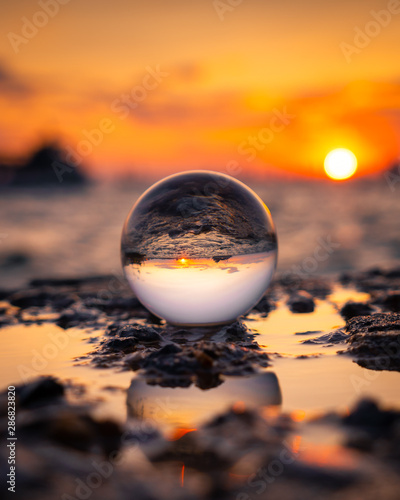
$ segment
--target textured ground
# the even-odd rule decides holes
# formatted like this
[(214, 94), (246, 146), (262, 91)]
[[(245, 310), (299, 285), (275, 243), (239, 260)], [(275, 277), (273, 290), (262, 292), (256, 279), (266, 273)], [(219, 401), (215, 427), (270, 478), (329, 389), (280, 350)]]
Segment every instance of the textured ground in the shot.
[[(134, 499), (278, 499), (397, 499), (400, 485), (399, 464), (400, 413), (395, 410), (381, 407), (378, 402), (362, 400), (348, 412), (325, 414), (311, 420), (300, 420), (296, 414), (266, 414), (237, 405), (210, 420), (195, 430), (171, 439), (144, 423), (121, 423), (93, 415), (95, 403), (87, 397), (87, 387), (48, 376), (17, 387), (18, 471), (17, 492), (12, 498), (55, 499), (87, 498), (106, 499)], [(226, 375), (247, 376), (269, 367), (272, 357), (258, 345), (257, 336), (240, 321), (231, 325), (206, 330), (177, 328), (166, 325), (143, 308), (121, 282), (115, 294), (115, 276), (76, 280), (35, 280), (27, 289), (1, 292), (0, 326), (54, 323), (67, 331), (71, 328), (95, 329), (104, 332), (82, 361), (102, 370), (131, 370), (148, 383), (168, 387), (195, 387), (208, 391), (222, 384)], [(340, 280), (370, 294), (368, 301), (361, 303), (349, 301), (340, 311), (346, 322), (345, 327), (323, 335), (306, 336), (304, 341), (326, 346), (339, 344), (342, 356), (347, 356), (371, 370), (399, 370), (399, 307), (400, 271), (375, 269), (367, 272), (342, 275)], [(251, 314), (266, 317), (280, 300), (296, 314), (307, 314), (313, 310), (317, 300), (325, 300), (335, 283), (328, 280), (285, 275), (276, 281)], [(4, 392), (0, 399), (2, 436), (6, 434), (6, 396)], [(0, 455), (2, 474), (7, 468), (6, 453), (3, 447)]]

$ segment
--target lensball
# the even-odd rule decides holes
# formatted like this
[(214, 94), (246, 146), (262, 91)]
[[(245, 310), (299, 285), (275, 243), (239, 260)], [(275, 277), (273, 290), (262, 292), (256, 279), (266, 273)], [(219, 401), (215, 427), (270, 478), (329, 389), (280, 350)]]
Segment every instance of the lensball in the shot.
[(212, 325), (230, 323), (247, 312), (260, 300), (270, 283), (276, 266), (277, 254), (277, 241), (275, 229), (269, 210), (259, 197), (246, 185), (230, 176), (209, 171), (189, 171), (170, 176), (152, 185), (135, 203), (124, 224), (121, 241), (121, 256), (124, 272), (132, 290), (143, 305), (154, 314), (172, 324), (190, 326)]

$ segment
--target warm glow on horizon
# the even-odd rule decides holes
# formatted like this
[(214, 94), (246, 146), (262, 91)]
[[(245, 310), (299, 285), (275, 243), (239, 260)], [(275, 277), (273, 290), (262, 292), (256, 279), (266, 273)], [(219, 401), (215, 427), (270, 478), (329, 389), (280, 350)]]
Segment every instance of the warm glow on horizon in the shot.
[(336, 180), (344, 180), (349, 178), (354, 175), (357, 169), (357, 159), (353, 152), (347, 149), (343, 148), (338, 148), (329, 152), (326, 157), (324, 163), (325, 172), (331, 179)]
[[(111, 179), (136, 177), (154, 180), (179, 171), (204, 168), (226, 172), (232, 169), (258, 181), (290, 174), (325, 179), (323, 159), (333, 145), (345, 145), (356, 154), (359, 164), (357, 176), (372, 175), (391, 167), (400, 154), (400, 75), (394, 48), (398, 42), (398, 27), (394, 20), (364, 48), (344, 53), (341, 44), (353, 45), (354, 26), (362, 28), (370, 10), (376, 7), (373, 0), (335, 3), (317, 3), (313, 0), (292, 3), (289, 18), (286, 3), (255, 0), (225, 9), (222, 22), (213, 2), (174, 0), (170, 2), (115, 0), (112, 4), (88, 0), (59, 5), (59, 13), (40, 29), (32, 25), (33, 34), (22, 43), (23, 19), (31, 23), (39, 4), (32, 2), (0, 3), (0, 28), (6, 36), (0, 50), (0, 160), (19, 164), (43, 143), (56, 141), (92, 177)], [(16, 35), (14, 45), (9, 38), (10, 32)], [(314, 30), (317, 25), (325, 26), (323, 30)]]

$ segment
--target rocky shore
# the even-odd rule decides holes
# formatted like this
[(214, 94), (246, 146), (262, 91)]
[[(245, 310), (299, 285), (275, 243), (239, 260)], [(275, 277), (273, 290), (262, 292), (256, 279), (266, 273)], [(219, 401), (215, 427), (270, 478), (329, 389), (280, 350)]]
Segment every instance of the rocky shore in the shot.
[[(128, 418), (124, 424), (94, 414), (96, 403), (87, 397), (87, 389), (69, 380), (57, 379), (50, 373), (23, 384), (10, 380), (16, 386), (17, 438), (17, 488), (13, 498), (66, 499), (229, 499), (246, 500), (259, 498), (278, 499), (396, 499), (400, 485), (400, 411), (385, 407), (377, 400), (361, 399), (347, 412), (328, 412), (308, 418), (299, 418), (299, 414), (280, 412), (275, 405), (269, 411), (239, 402), (213, 416), (196, 428), (179, 430), (174, 436), (166, 435), (154, 419), (152, 427), (144, 420)], [(151, 386), (211, 391), (223, 386), (230, 377), (251, 377), (268, 371), (278, 353), (268, 352), (257, 342), (257, 333), (240, 320), (224, 327), (186, 329), (169, 326), (148, 312), (121, 282), (117, 294), (113, 276), (70, 280), (35, 280), (24, 290), (0, 292), (0, 328), (42, 324), (54, 325), (66, 331), (72, 328), (101, 332), (87, 354), (78, 359), (97, 370), (131, 371), (133, 376)], [(308, 332), (299, 340), (319, 346), (337, 346), (337, 356), (348, 358), (371, 371), (400, 371), (400, 269), (369, 271), (342, 275), (339, 279), (285, 277), (277, 280), (248, 317), (266, 318), (281, 303), (294, 315), (309, 315), (320, 302), (327, 301), (337, 283), (368, 293), (369, 299), (363, 302), (347, 301), (339, 310), (346, 325), (329, 333)], [(7, 436), (7, 391), (0, 395), (1, 437)], [(0, 456), (0, 467), (4, 478), (8, 470), (7, 449), (3, 445)], [(3, 494), (9, 493), (3, 481)]]

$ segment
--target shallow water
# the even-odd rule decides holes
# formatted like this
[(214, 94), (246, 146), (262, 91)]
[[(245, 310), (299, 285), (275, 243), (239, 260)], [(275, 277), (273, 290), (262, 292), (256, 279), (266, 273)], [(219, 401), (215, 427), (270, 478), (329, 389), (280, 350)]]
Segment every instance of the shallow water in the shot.
[[(0, 349), (2, 353), (2, 362), (0, 366), (0, 387), (4, 388), (11, 384), (16, 385), (24, 383), (38, 376), (55, 376), (81, 387), (85, 394), (85, 401), (89, 403), (97, 403), (94, 407), (94, 413), (112, 417), (119, 421), (124, 421), (126, 417), (126, 397), (123, 391), (129, 387), (132, 376), (132, 372), (119, 372), (94, 369), (87, 364), (80, 362), (79, 358), (93, 349), (93, 343), (102, 332), (88, 332), (73, 328), (65, 330), (48, 322), (41, 325), (17, 326), (4, 327), (0, 332)], [(69, 399), (73, 401), (75, 397), (73, 393), (68, 393)]]
[[(148, 187), (150, 183), (119, 186), (93, 186), (82, 190), (26, 189), (3, 189), (0, 195), (0, 209), (2, 216), (0, 228), (0, 262), (1, 288), (20, 288), (31, 278), (85, 276), (108, 273), (122, 275), (120, 260), (120, 240), (123, 223), (132, 206), (141, 193)], [(383, 177), (371, 181), (338, 183), (312, 182), (268, 182), (249, 184), (270, 208), (276, 227), (279, 245), (278, 272), (290, 271), (300, 276), (311, 276), (353, 269), (361, 270), (370, 266), (397, 266), (400, 258), (399, 229), (400, 198), (397, 191), (392, 192)]]
[[(266, 317), (252, 315), (245, 319), (246, 326), (258, 333), (256, 340), (270, 356), (272, 365), (265, 373), (276, 374), (276, 382), (271, 401), (267, 402), (269, 389), (257, 404), (261, 406), (277, 405), (278, 386), (282, 397), (281, 412), (301, 412), (307, 418), (311, 418), (317, 414), (331, 410), (346, 410), (363, 396), (371, 396), (379, 399), (384, 406), (400, 407), (398, 396), (399, 372), (371, 371), (356, 365), (349, 356), (335, 354), (346, 347), (342, 344), (327, 346), (303, 342), (344, 326), (344, 322), (337, 310), (350, 295), (356, 299), (367, 298), (354, 290), (338, 287), (326, 300), (317, 301), (315, 312), (307, 314), (293, 313), (282, 303)], [(4, 327), (0, 332), (0, 348), (3, 360), (0, 366), (0, 387), (4, 388), (11, 384), (15, 385), (40, 375), (52, 375), (81, 386), (84, 393), (84, 401), (94, 404), (95, 414), (114, 418), (123, 423), (132, 413), (132, 381), (136, 376), (134, 372), (93, 368), (85, 355), (93, 350), (104, 334), (103, 330), (85, 331), (77, 329), (64, 330), (50, 323), (40, 325)], [(171, 395), (181, 393), (174, 403), (174, 415), (179, 414), (179, 405), (191, 410), (186, 412), (185, 427), (196, 426), (200, 417), (207, 419), (234, 403), (235, 398), (248, 406), (255, 404), (256, 389), (251, 379), (241, 379), (237, 384), (233, 378), (214, 389), (203, 391), (193, 386), (189, 389), (167, 389), (141, 386), (139, 391), (147, 401), (163, 398), (171, 399)], [(76, 393), (69, 392), (68, 398), (75, 401)], [(246, 396), (246, 383), (250, 390)], [(160, 421), (160, 427), (165, 426), (165, 422)]]

